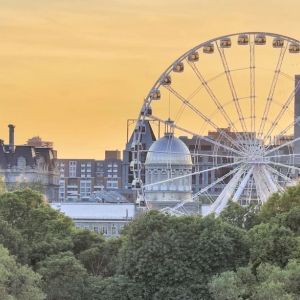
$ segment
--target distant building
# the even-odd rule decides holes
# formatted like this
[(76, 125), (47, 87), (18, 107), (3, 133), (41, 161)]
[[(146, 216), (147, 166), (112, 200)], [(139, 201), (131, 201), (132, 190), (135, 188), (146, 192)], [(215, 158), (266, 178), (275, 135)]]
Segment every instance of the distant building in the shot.
[(124, 226), (134, 218), (136, 214), (136, 208), (135, 204), (129, 203), (116, 204), (94, 203), (51, 203), (52, 208), (56, 209), (63, 213), (67, 216), (71, 218), (74, 222), (77, 228), (82, 228), (101, 233), (105, 236), (110, 237), (119, 235)]
[(15, 146), (14, 139), (14, 125), (9, 125), (9, 143), (5, 144), (3, 140), (0, 141), (0, 177), (2, 177), (8, 189), (11, 190), (21, 187), (30, 187), (39, 185), (42, 191), (50, 202), (58, 199), (59, 175), (57, 165), (57, 152), (51, 147), (42, 147), (30, 145), (19, 145)]
[[(132, 160), (132, 145), (134, 138), (134, 131), (131, 136), (126, 138), (128, 139), (123, 152), (123, 164), (122, 177), (123, 187), (126, 189), (130, 189), (133, 178), (133, 173), (130, 169), (130, 163)], [(149, 121), (144, 121), (145, 127), (145, 131), (142, 136), (141, 138), (142, 148), (146, 151), (142, 153), (141, 158), (142, 163), (144, 163), (146, 159), (146, 156), (147, 152), (154, 141), (156, 141), (156, 137)], [(144, 183), (145, 176), (144, 169), (142, 172), (142, 179)], [(128, 120), (133, 122), (136, 120)]]
[(114, 190), (123, 188), (121, 179), (122, 173), (122, 163), (120, 151), (115, 150), (113, 151), (105, 151), (105, 160), (83, 159), (58, 159), (58, 165), (60, 173), (59, 187), (59, 201), (89, 201), (93, 194), (103, 190)]
[[(149, 207), (154, 208), (163, 208), (169, 206), (174, 206), (183, 201), (192, 201), (192, 193), (191, 178), (189, 175), (192, 171), (192, 160), (190, 152), (184, 142), (174, 136), (173, 133), (168, 132), (164, 136), (153, 143), (148, 152), (145, 164), (145, 180), (146, 178), (145, 199)], [(172, 181), (164, 182), (172, 177), (180, 177), (180, 178)]]
[[(294, 120), (296, 121), (294, 125), (294, 139), (300, 138), (300, 119), (297, 123), (297, 118), (300, 118), (300, 91), (299, 87), (296, 91), (295, 95), (294, 104)], [(294, 149), (293, 152), (299, 154), (300, 152), (300, 141), (298, 140), (293, 144)], [(300, 75), (295, 75), (295, 89), (298, 85), (300, 80)], [(300, 156), (298, 155), (299, 156), (295, 156), (295, 163), (298, 167), (300, 164)]]

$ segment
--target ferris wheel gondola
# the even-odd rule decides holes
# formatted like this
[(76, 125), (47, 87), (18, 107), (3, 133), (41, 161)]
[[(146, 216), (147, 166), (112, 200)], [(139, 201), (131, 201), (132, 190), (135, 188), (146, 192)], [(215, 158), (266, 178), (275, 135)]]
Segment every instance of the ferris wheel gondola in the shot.
[[(300, 53), (300, 41), (286, 36), (262, 32), (246, 32), (219, 37), (202, 43), (186, 52), (168, 67), (158, 79), (145, 98), (135, 129), (132, 150), (132, 162), (129, 167), (134, 176), (132, 188), (138, 191), (140, 199), (147, 204), (146, 191), (156, 192), (158, 188), (176, 190), (176, 181), (194, 185), (191, 201), (195, 203), (204, 202), (209, 206), (207, 213), (220, 213), (230, 200), (244, 205), (265, 203), (272, 193), (281, 192), (288, 186), (297, 182), (300, 169), (300, 131), (299, 127), (300, 104), (294, 105), (295, 96), (300, 98), (300, 81), (291, 81), (300, 70), (300, 56), (294, 55)], [(153, 177), (159, 172), (161, 178), (150, 184), (145, 183), (145, 159), (141, 159), (147, 150), (135, 145), (140, 145), (142, 136), (145, 132), (145, 121), (158, 121), (165, 125), (168, 133), (151, 152), (151, 162), (161, 161), (164, 157), (165, 165), (159, 164), (148, 173)], [(180, 199), (172, 206), (168, 207), (168, 211), (178, 212), (178, 215), (190, 213), (184, 206), (188, 201)], [(178, 153), (176, 149), (181, 149), (186, 160), (187, 155), (191, 156), (192, 166), (190, 171), (190, 164), (178, 166)], [(178, 140), (179, 136), (189, 147), (189, 154)], [(187, 198), (186, 190), (182, 190), (183, 196)]]

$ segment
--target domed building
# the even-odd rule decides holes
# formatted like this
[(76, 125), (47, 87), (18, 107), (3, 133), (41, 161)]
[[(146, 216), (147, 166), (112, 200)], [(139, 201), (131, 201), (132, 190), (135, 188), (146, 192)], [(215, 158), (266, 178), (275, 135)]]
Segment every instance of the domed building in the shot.
[[(166, 207), (171, 207), (182, 201), (191, 201), (192, 197), (192, 191), (191, 176), (183, 176), (192, 173), (192, 161), (190, 152), (184, 142), (175, 137), (173, 133), (166, 133), (164, 136), (153, 143), (148, 151), (145, 163), (145, 198), (150, 208), (159, 209)], [(182, 177), (174, 180), (168, 181), (167, 180), (173, 177), (173, 178)]]

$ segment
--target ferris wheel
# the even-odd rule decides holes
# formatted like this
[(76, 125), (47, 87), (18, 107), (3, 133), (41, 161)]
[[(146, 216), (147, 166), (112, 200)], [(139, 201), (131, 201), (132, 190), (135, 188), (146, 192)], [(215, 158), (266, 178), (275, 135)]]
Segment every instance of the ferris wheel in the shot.
[[(300, 62), (300, 42), (292, 38), (277, 34), (261, 32), (246, 32), (227, 35), (209, 40), (194, 47), (175, 60), (161, 75), (147, 94), (141, 108), (134, 132), (131, 167), (134, 177), (132, 188), (138, 191), (139, 197), (143, 198), (144, 192), (147, 186), (144, 181), (145, 150), (142, 140), (147, 122), (154, 121), (164, 124), (167, 129), (186, 143), (189, 148), (193, 164), (191, 173), (180, 175), (169, 172), (163, 182), (173, 182), (182, 177), (193, 177), (193, 200), (210, 204), (209, 212), (220, 213), (230, 200), (244, 205), (265, 203), (272, 193), (281, 192), (288, 186), (297, 183), (300, 167), (300, 80)], [(186, 201), (181, 201), (174, 209), (179, 209)], [(174, 150), (170, 147), (170, 156)]]

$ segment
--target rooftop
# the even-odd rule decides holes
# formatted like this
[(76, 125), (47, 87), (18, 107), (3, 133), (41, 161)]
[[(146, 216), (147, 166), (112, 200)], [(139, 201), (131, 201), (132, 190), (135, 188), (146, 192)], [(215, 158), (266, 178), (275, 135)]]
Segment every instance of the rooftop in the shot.
[(98, 219), (105, 220), (129, 220), (134, 218), (135, 214), (135, 205), (130, 203), (111, 204), (105, 203), (68, 203), (62, 202), (64, 203), (50, 203), (51, 207), (58, 210), (66, 215), (72, 219), (79, 220), (100, 220)]

